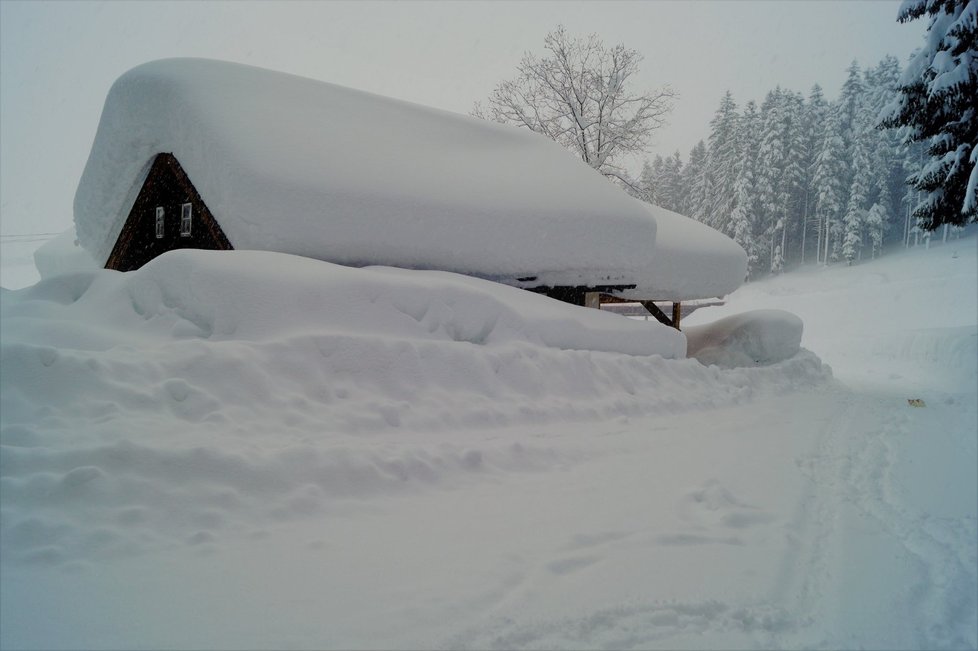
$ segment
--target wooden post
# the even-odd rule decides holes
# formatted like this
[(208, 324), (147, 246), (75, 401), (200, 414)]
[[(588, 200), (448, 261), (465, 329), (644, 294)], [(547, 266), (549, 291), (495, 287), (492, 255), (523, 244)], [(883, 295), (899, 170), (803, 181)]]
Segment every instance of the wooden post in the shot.
[(681, 302), (673, 302), (672, 315), (673, 326), (678, 330), (680, 329), (681, 309)]
[(601, 299), (601, 294), (598, 292), (585, 292), (584, 297), (584, 306), (591, 308), (600, 309)]

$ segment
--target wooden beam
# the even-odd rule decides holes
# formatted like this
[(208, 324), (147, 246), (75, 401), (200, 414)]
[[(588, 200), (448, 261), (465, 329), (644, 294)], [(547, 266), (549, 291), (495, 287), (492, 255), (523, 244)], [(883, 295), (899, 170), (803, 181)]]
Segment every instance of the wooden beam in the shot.
[(681, 302), (673, 302), (672, 312), (672, 316), (673, 326), (678, 330), (680, 329), (681, 311)]
[(634, 299), (624, 298), (610, 294), (604, 293), (600, 293), (600, 300), (602, 304), (607, 303), (634, 303), (639, 302)]
[(598, 292), (585, 292), (584, 297), (584, 306), (589, 308), (600, 309), (601, 301), (601, 294)]
[(665, 325), (672, 327), (676, 327), (673, 321), (651, 300), (640, 300), (639, 303), (643, 305), (656, 319)]

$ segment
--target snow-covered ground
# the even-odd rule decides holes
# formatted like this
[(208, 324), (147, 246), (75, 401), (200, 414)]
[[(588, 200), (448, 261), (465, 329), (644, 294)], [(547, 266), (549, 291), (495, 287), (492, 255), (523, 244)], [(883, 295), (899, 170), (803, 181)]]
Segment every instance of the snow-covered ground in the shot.
[[(685, 321), (690, 327), (753, 309), (788, 310), (803, 321), (802, 350), (787, 360), (730, 369), (640, 353), (644, 345), (667, 351), (674, 343), (660, 326), (565, 306), (437, 273), (345, 269), (271, 254), (177, 252), (127, 276), (103, 271), (64, 276), (2, 296), (0, 559), (0, 647), (19, 648), (974, 648), (978, 645), (978, 237), (893, 254), (856, 266), (798, 271), (738, 289), (724, 307), (701, 309)], [(794, 319), (764, 312), (790, 334)]]

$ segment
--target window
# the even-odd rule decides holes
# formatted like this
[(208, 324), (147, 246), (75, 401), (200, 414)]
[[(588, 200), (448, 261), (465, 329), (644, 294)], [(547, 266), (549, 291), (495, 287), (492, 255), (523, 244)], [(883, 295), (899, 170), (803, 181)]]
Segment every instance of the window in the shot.
[(155, 233), (157, 239), (163, 238), (164, 234), (164, 207), (156, 207), (155, 228)]
[(192, 215), (192, 207), (191, 203), (185, 203), (181, 205), (181, 222), (180, 235), (183, 237), (188, 237), (191, 235)]

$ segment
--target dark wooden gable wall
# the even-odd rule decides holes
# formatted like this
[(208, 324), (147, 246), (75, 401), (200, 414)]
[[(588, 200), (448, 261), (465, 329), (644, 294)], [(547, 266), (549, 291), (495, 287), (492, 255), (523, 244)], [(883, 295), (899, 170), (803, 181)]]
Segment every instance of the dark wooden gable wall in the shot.
[[(233, 248), (224, 233), (177, 160), (171, 153), (158, 153), (155, 158), (114, 247), (104, 268), (125, 271), (137, 269), (150, 260), (169, 250), (184, 248), (219, 250), (229, 250)], [(181, 235), (181, 206), (189, 202), (193, 208), (190, 236)], [(164, 212), (163, 237), (157, 237), (156, 221), (157, 207), (162, 207)]]

